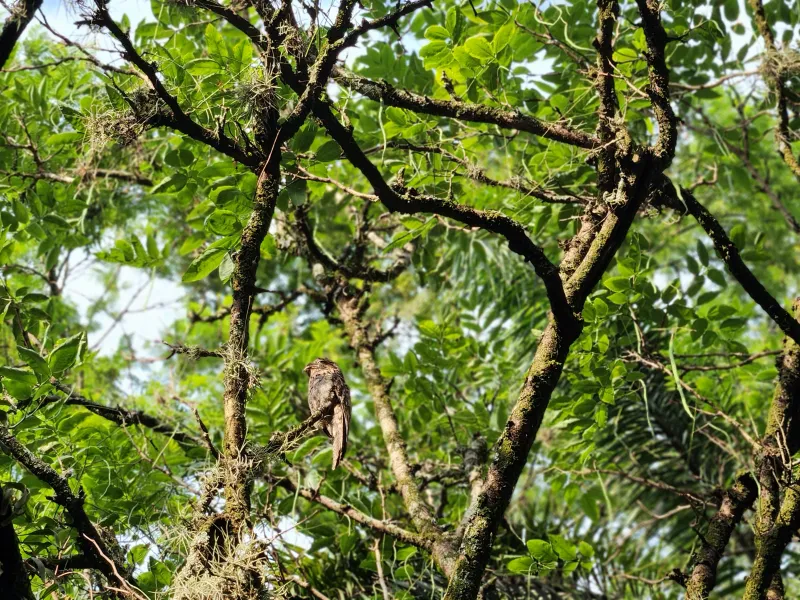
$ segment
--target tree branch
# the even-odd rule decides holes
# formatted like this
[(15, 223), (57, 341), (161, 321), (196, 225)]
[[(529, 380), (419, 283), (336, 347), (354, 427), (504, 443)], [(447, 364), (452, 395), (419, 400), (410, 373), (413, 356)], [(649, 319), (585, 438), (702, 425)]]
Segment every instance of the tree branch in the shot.
[(292, 493), (296, 493), (307, 500), (314, 502), (338, 514), (346, 516), (363, 525), (377, 532), (388, 534), (402, 542), (428, 551), (432, 550), (432, 540), (424, 535), (412, 532), (390, 523), (376, 519), (361, 512), (349, 505), (340, 503), (313, 490), (306, 488), (299, 487), (287, 477), (274, 482)]
[(68, 406), (79, 406), (85, 408), (93, 413), (119, 425), (139, 425), (173, 439), (185, 449), (192, 449), (203, 445), (201, 441), (193, 436), (184, 432), (178, 431), (177, 427), (166, 424), (157, 418), (142, 411), (117, 407), (111, 407), (94, 402), (72, 391), (69, 387), (56, 383), (56, 388), (65, 393), (66, 397), (51, 394), (40, 398), (37, 402), (38, 408), (55, 403), (62, 403)]
[(800, 179), (800, 164), (792, 152), (789, 107), (786, 84), (786, 75), (781, 66), (777, 64), (780, 60), (780, 52), (777, 47), (774, 35), (767, 19), (762, 0), (747, 0), (754, 13), (753, 19), (757, 30), (764, 40), (766, 48), (766, 55), (762, 69), (766, 82), (777, 98), (778, 124), (775, 134), (775, 138), (778, 152), (795, 176)]
[(587, 149), (593, 149), (599, 145), (599, 140), (593, 136), (561, 124), (544, 122), (534, 117), (518, 112), (477, 104), (471, 104), (454, 100), (444, 100), (436, 99), (393, 87), (385, 81), (376, 82), (337, 67), (333, 72), (334, 78), (339, 84), (371, 99), (388, 105), (406, 109), (419, 113), (496, 125), (502, 128), (520, 130), (555, 141)]
[(800, 526), (800, 491), (795, 487), (791, 487), (786, 492), (785, 496), (778, 512), (773, 526), (757, 539), (757, 545), (756, 554), (750, 574), (745, 583), (745, 589), (742, 600), (762, 600), (768, 588), (772, 587), (775, 576), (779, 574), (781, 559), (794, 534)]
[(92, 18), (84, 23), (105, 27), (124, 49), (123, 58), (134, 64), (145, 76), (160, 100), (169, 108), (171, 115), (156, 115), (151, 121), (151, 125), (164, 125), (181, 132), (195, 140), (207, 145), (247, 166), (253, 167), (259, 164), (260, 159), (246, 151), (220, 131), (213, 132), (198, 124), (187, 115), (180, 106), (176, 97), (170, 94), (162, 82), (153, 63), (149, 63), (138, 53), (129, 37), (110, 16), (107, 7), (107, 0), (94, 0), (97, 8)]
[(614, 190), (616, 178), (616, 160), (614, 143), (614, 121), (617, 105), (614, 76), (615, 64), (613, 57), (613, 46), (614, 32), (619, 14), (619, 3), (615, 0), (598, 0), (598, 31), (594, 43), (597, 53), (597, 61), (598, 75), (595, 84), (600, 104), (598, 115), (597, 133), (601, 143), (598, 153), (598, 186), (601, 194), (610, 194)]
[(391, 29), (396, 29), (398, 23), (401, 18), (421, 8), (433, 6), (433, 0), (412, 0), (403, 5), (398, 4), (399, 8), (382, 17), (369, 21), (363, 21), (360, 26), (353, 29), (344, 39), (344, 46), (347, 47), (355, 45), (360, 37), (369, 32), (376, 29), (387, 27)]
[[(22, 485), (11, 483), (0, 484), (0, 590), (4, 590), (14, 600), (34, 600), (30, 582), (20, 550), (18, 537), (13, 523), (13, 519), (24, 512), (24, 507), (28, 492)], [(23, 495), (19, 501), (14, 499), (14, 489), (20, 490)]]
[[(304, 293), (302, 290), (296, 290), (292, 292), (284, 294), (280, 302), (270, 305), (255, 306), (251, 311), (251, 314), (259, 315), (262, 321), (277, 313), (282, 311)], [(229, 316), (231, 311), (230, 307), (226, 307), (221, 309), (210, 315), (202, 315), (195, 313), (191, 313), (189, 318), (192, 323), (212, 323), (223, 319)]]
[(103, 573), (109, 581), (118, 581), (125, 587), (136, 583), (128, 573), (123, 564), (107, 557), (122, 556), (123, 554), (116, 541), (107, 541), (98, 531), (84, 510), (84, 490), (79, 487), (78, 494), (73, 493), (68, 480), (59, 474), (21, 444), (6, 426), (0, 426), (0, 449), (13, 458), (44, 483), (53, 489), (55, 493), (54, 501), (63, 507), (71, 517), (73, 526), (78, 532), (78, 545), (86, 556), (92, 557), (95, 562), (95, 568)]
[(749, 473), (738, 477), (732, 487), (726, 491), (717, 513), (713, 516), (699, 547), (693, 558), (693, 568), (687, 580), (686, 600), (707, 600), (716, 582), (717, 568), (731, 535), (743, 518), (744, 512), (748, 510), (755, 501), (757, 493), (757, 484)]
[(670, 103), (669, 80), (669, 71), (666, 64), (665, 51), (668, 39), (661, 21), (660, 10), (660, 4), (658, 0), (636, 0), (642, 20), (642, 26), (647, 44), (645, 55), (648, 66), (650, 84), (647, 91), (652, 103), (658, 125), (658, 139), (653, 149), (655, 157), (660, 161), (662, 169), (668, 167), (674, 156), (677, 143), (677, 130), (678, 122)]
[(314, 106), (314, 113), (341, 147), (349, 161), (364, 174), (383, 204), (390, 210), (407, 214), (432, 213), (451, 218), (470, 226), (478, 227), (505, 237), (512, 251), (524, 257), (532, 266), (545, 285), (551, 308), (556, 317), (566, 323), (575, 322), (575, 317), (566, 301), (558, 269), (547, 257), (541, 248), (532, 241), (521, 224), (497, 211), (485, 211), (468, 207), (455, 202), (421, 194), (412, 189), (399, 186), (393, 187), (386, 182), (378, 169), (367, 157), (354, 138), (351, 132), (338, 121), (327, 104), (318, 101)]
[(430, 510), (422, 497), (418, 486), (414, 479), (403, 438), (388, 393), (387, 385), (375, 361), (374, 352), (366, 328), (361, 320), (361, 314), (364, 308), (361, 295), (347, 297), (341, 292), (337, 299), (338, 308), (352, 347), (356, 353), (375, 407), (376, 418), (381, 429), (388, 454), (388, 459), (406, 508), (416, 528), (427, 540), (434, 559), (443, 571), (449, 575), (452, 567), (455, 549), (437, 524)]
[(0, 69), (3, 69), (9, 58), (16, 44), (33, 18), (36, 11), (41, 7), (43, 0), (18, 0), (10, 9), (11, 14), (5, 20), (2, 30), (0, 30)]
[[(541, 337), (517, 401), (511, 411), (505, 427), (494, 447), (493, 457), (481, 492), (465, 514), (467, 520), (458, 558), (445, 595), (444, 600), (474, 600), (478, 593), (482, 577), (489, 560), (496, 530), (507, 508), (545, 414), (549, 401), (562, 373), (572, 343), (581, 335), (581, 325), (569, 326), (551, 318)], [(565, 284), (566, 300), (575, 312), (581, 310), (586, 298), (603, 275), (626, 236), (654, 176), (652, 161), (648, 154), (623, 156), (620, 162), (625, 165), (616, 202), (611, 206), (580, 264)]]
[(782, 331), (796, 342), (800, 343), (800, 324), (778, 302), (769, 292), (743, 261), (737, 247), (731, 240), (717, 219), (697, 200), (693, 194), (684, 188), (677, 189), (669, 179), (664, 178), (660, 188), (661, 192), (682, 204), (686, 211), (694, 217), (710, 237), (719, 256), (726, 265), (731, 274), (737, 279), (751, 299), (757, 303), (778, 326)]

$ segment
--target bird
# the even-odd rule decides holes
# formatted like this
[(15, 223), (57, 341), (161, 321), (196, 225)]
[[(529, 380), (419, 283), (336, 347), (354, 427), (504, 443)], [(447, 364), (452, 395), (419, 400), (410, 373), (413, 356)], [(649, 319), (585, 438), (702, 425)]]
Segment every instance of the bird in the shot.
[(320, 421), (322, 430), (333, 440), (332, 468), (336, 469), (344, 457), (346, 451), (350, 426), (351, 410), (351, 402), (350, 391), (345, 381), (343, 373), (336, 363), (321, 356), (305, 366), (304, 371), (309, 378), (308, 395), (308, 404), (312, 414), (322, 410), (328, 410), (332, 403), (333, 407)]

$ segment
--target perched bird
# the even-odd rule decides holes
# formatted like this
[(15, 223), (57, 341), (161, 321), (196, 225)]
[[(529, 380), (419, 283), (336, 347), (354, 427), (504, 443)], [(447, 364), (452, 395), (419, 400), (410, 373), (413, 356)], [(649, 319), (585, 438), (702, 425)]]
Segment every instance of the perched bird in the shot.
[(304, 372), (309, 376), (308, 397), (308, 404), (312, 413), (327, 409), (333, 404), (333, 410), (321, 420), (322, 430), (333, 440), (333, 449), (332, 466), (335, 470), (345, 455), (349, 431), (351, 414), (351, 404), (350, 391), (345, 381), (342, 371), (334, 362), (326, 358), (317, 358), (305, 367)]

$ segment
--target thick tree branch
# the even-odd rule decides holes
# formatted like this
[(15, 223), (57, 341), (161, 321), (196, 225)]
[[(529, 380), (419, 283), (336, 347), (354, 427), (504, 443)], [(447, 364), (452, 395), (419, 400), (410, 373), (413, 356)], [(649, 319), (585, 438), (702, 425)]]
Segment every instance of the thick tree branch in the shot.
[[(581, 326), (567, 326), (551, 318), (541, 337), (518, 399), (511, 411), (505, 428), (495, 445), (494, 454), (482, 490), (465, 515), (467, 520), (458, 558), (445, 595), (445, 600), (474, 600), (477, 596), (484, 571), (489, 560), (495, 533), (509, 503), (518, 480), (525, 466), (552, 394), (560, 378), (572, 343), (580, 336)], [(617, 201), (609, 211), (580, 264), (565, 285), (567, 300), (574, 311), (580, 311), (588, 295), (603, 275), (626, 236), (654, 176), (652, 165), (654, 157), (635, 155), (621, 158), (627, 169), (623, 173)]]
[(144, 75), (160, 100), (168, 107), (171, 114), (158, 114), (151, 119), (150, 124), (156, 126), (161, 125), (169, 127), (181, 132), (195, 140), (205, 144), (230, 157), (252, 168), (259, 163), (259, 157), (254, 156), (220, 131), (214, 132), (197, 123), (183, 111), (176, 97), (170, 94), (161, 80), (154, 64), (147, 61), (135, 48), (130, 38), (110, 16), (107, 6), (107, 0), (96, 0), (95, 4), (97, 9), (88, 23), (106, 28), (124, 49), (123, 58), (134, 64)]
[[(782, 598), (784, 593), (780, 568), (783, 552), (800, 524), (800, 493), (791, 476), (792, 457), (800, 448), (800, 434), (798, 430), (798, 418), (800, 414), (800, 345), (788, 336), (784, 340), (784, 352), (778, 362), (779, 376), (767, 418), (767, 422), (761, 450), (756, 457), (756, 470), (759, 486), (759, 499), (754, 526), (756, 553), (752, 569), (745, 588), (745, 600), (761, 599), (765, 592), (769, 598)], [(795, 317), (800, 317), (800, 298), (796, 298), (793, 306)], [(786, 491), (781, 502), (781, 491), (784, 487)]]
[(659, 160), (662, 169), (668, 167), (674, 157), (677, 140), (678, 121), (670, 104), (669, 79), (669, 73), (666, 63), (665, 50), (668, 39), (661, 21), (660, 10), (660, 2), (656, 0), (636, 0), (642, 20), (642, 26), (647, 44), (645, 55), (648, 64), (649, 78), (650, 84), (647, 91), (652, 103), (659, 129), (657, 142), (654, 148), (654, 154)]
[[(235, 257), (233, 279), (233, 299), (231, 307), (228, 343), (228, 354), (225, 359), (224, 392), (225, 439), (224, 455), (230, 460), (237, 460), (245, 449), (247, 428), (245, 410), (250, 381), (247, 365), (247, 356), (249, 337), (249, 317), (255, 293), (256, 274), (260, 258), (260, 247), (269, 229), (277, 200), (280, 174), (280, 152), (276, 149), (269, 163), (265, 164), (257, 181), (253, 210), (242, 235), (241, 246)], [(249, 520), (250, 506), (249, 496), (251, 483), (247, 480), (247, 474), (240, 470), (233, 474), (233, 479), (226, 484), (226, 510), (239, 526)]]
[(9, 58), (16, 44), (33, 18), (36, 11), (41, 7), (43, 0), (19, 0), (11, 6), (11, 13), (6, 19), (0, 32), (0, 69), (3, 69)]
[(598, 72), (595, 84), (600, 102), (598, 117), (597, 133), (602, 145), (598, 151), (598, 185), (601, 196), (613, 192), (616, 178), (616, 166), (615, 149), (612, 141), (614, 137), (614, 120), (617, 104), (614, 75), (615, 63), (613, 57), (613, 36), (619, 13), (619, 3), (615, 0), (598, 0), (598, 31), (594, 43), (597, 53), (597, 64)]
[[(25, 495), (20, 501), (14, 498), (17, 487), (14, 483), (4, 485), (0, 484), (0, 588), (14, 600), (34, 600), (30, 582), (19, 546), (19, 540), (14, 527), (13, 519), (20, 514), (24, 513)], [(28, 491), (20, 487), (24, 495)]]
[(677, 201), (695, 218), (711, 239), (719, 256), (726, 265), (731, 274), (737, 279), (751, 299), (757, 303), (778, 326), (782, 331), (796, 342), (800, 343), (800, 324), (780, 304), (769, 292), (743, 261), (737, 247), (731, 240), (717, 219), (697, 200), (693, 194), (684, 188), (677, 190), (672, 182), (665, 178), (659, 190), (665, 195)]
[(547, 257), (541, 248), (532, 241), (521, 224), (497, 211), (485, 211), (471, 208), (452, 201), (425, 195), (401, 186), (392, 186), (385, 181), (379, 170), (369, 159), (353, 137), (352, 133), (339, 122), (327, 104), (318, 101), (314, 106), (314, 113), (321, 121), (329, 133), (339, 144), (350, 162), (363, 173), (384, 205), (390, 210), (408, 214), (431, 213), (454, 219), (470, 226), (478, 227), (505, 237), (512, 251), (524, 257), (532, 266), (545, 285), (552, 310), (558, 319), (566, 323), (575, 322), (575, 317), (566, 301), (558, 269)]
[(757, 543), (756, 554), (750, 574), (746, 581), (743, 600), (763, 600), (768, 589), (774, 585), (776, 577), (779, 573), (781, 559), (789, 543), (800, 525), (800, 492), (795, 485), (787, 490), (782, 503), (771, 528), (757, 536)]
[(363, 308), (360, 296), (346, 297), (342, 291), (337, 298), (338, 308), (352, 347), (356, 353), (375, 406), (376, 418), (381, 429), (388, 454), (388, 459), (406, 508), (415, 527), (429, 542), (429, 547), (436, 562), (445, 573), (449, 575), (453, 562), (454, 548), (439, 526), (429, 508), (423, 499), (418, 486), (414, 479), (405, 445), (388, 392), (388, 387), (375, 360), (374, 352), (366, 328), (361, 319)]
[(593, 136), (558, 123), (549, 123), (519, 112), (477, 104), (471, 104), (454, 100), (444, 100), (436, 99), (393, 87), (385, 81), (377, 82), (336, 67), (333, 72), (335, 80), (341, 85), (369, 98), (387, 105), (410, 110), (419, 113), (468, 121), (495, 125), (502, 128), (520, 130), (555, 141), (591, 150), (599, 145), (599, 140)]
[(687, 580), (686, 600), (706, 600), (714, 586), (716, 581), (718, 563), (722, 557), (731, 535), (741, 521), (745, 512), (751, 507), (756, 498), (757, 492), (756, 482), (749, 473), (739, 476), (731, 488), (726, 491), (718, 510), (711, 520), (699, 547), (693, 558), (693, 568)]
[[(793, 339), (787, 336), (784, 340), (782, 353), (778, 360), (778, 380), (768, 414), (763, 443), (781, 458), (783, 463), (787, 463), (800, 449), (800, 345)], [(796, 319), (800, 317), (800, 297), (794, 301), (793, 310)]]

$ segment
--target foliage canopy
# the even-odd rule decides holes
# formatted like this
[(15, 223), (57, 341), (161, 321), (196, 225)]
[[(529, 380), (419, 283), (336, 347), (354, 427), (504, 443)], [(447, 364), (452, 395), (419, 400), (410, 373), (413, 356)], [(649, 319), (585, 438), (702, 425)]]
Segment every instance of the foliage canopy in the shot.
[[(136, 24), (122, 14), (142, 5), (80, 0), (69, 5), (76, 27), (60, 27), (42, 1), (18, 0), (0, 30), (0, 336), (3, 340), (0, 376), (0, 596), (16, 598), (447, 598), (709, 598), (781, 598), (799, 595), (800, 560), (792, 540), (800, 525), (800, 495), (793, 481), (800, 442), (800, 356), (798, 223), (800, 64), (797, 3), (775, 0), (542, 2), (437, 0), (304, 2), (151, 0), (149, 16)], [(321, 355), (338, 362), (353, 393), (353, 415), (347, 459), (332, 471), (331, 448), (307, 407), (305, 365)], [(181, 287), (180, 312), (149, 345), (128, 334), (112, 345), (107, 330), (172, 313), (157, 297), (166, 287)], [(147, 317), (137, 316), (133, 301), (150, 289)], [(126, 273), (142, 287), (124, 287)]]

